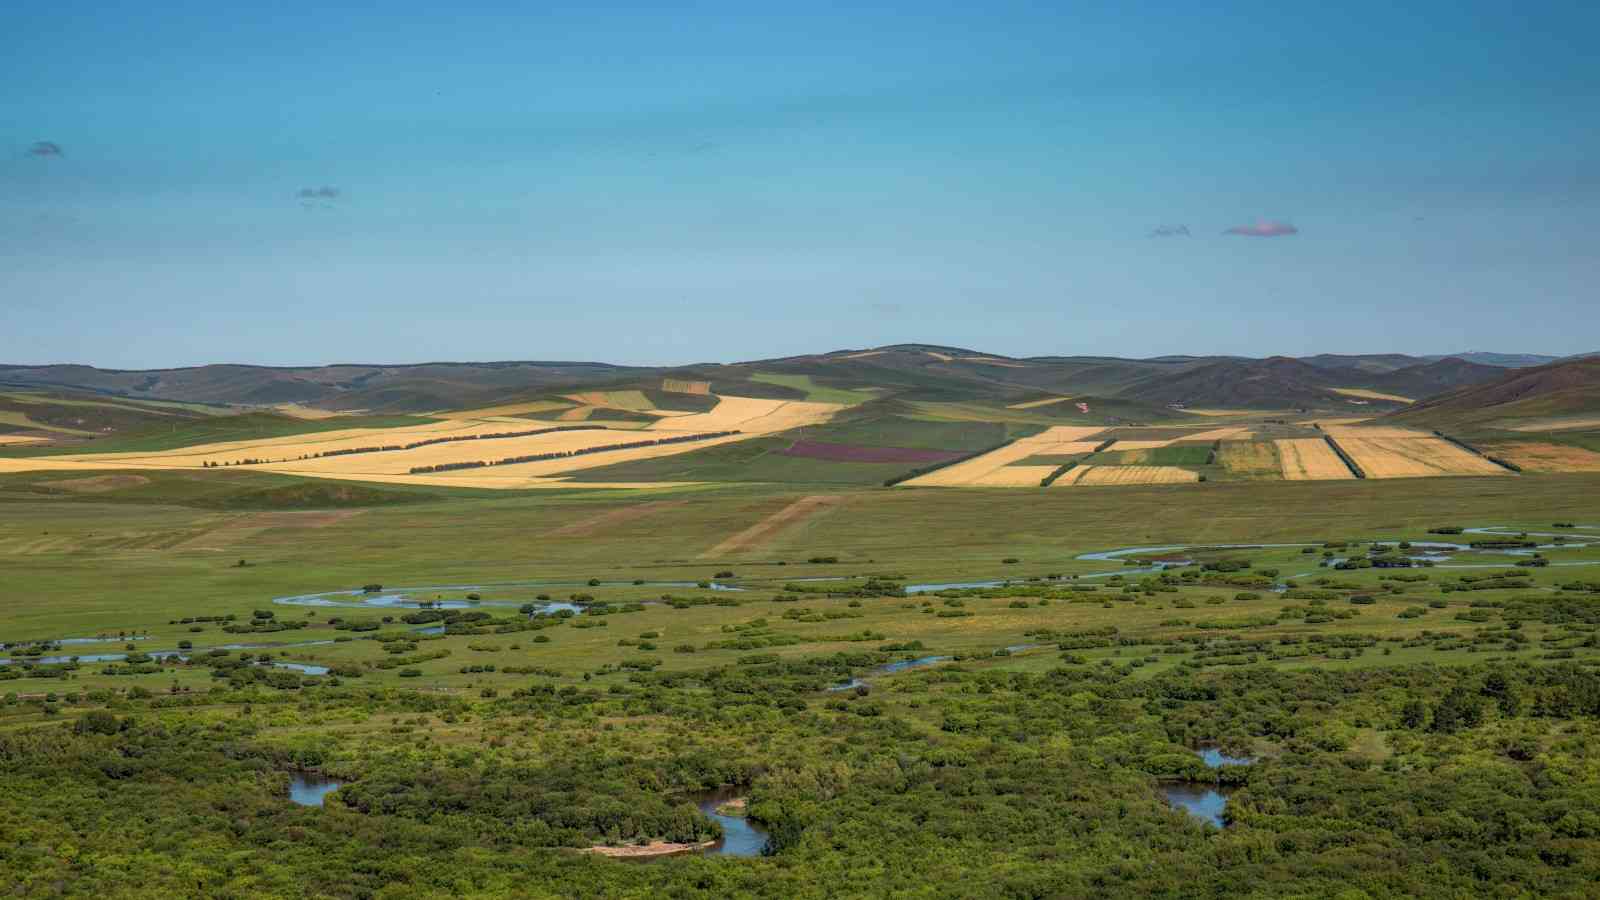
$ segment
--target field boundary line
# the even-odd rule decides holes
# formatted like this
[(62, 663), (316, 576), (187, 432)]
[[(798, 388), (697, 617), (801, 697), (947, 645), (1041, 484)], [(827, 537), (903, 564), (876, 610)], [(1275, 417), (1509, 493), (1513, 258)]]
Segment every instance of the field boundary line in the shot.
[(1432, 433), (1441, 439), (1479, 456), (1514, 473), (1522, 473), (1522, 468), (1516, 464), (1496, 456), (1489, 454), (1466, 442), (1448, 435), (1437, 429)]
[(903, 482), (935, 472), (1000, 450), (1013, 444), (1023, 438), (1011, 438), (998, 444), (940, 463), (915, 468), (899, 476), (892, 477), (884, 482), (883, 487), (893, 487)]
[(1324, 439), (1333, 451), (1345, 464), (1350, 470), (1354, 477), (1360, 479), (1367, 479), (1366, 473), (1354, 460), (1337, 442), (1332, 435), (1324, 432)]

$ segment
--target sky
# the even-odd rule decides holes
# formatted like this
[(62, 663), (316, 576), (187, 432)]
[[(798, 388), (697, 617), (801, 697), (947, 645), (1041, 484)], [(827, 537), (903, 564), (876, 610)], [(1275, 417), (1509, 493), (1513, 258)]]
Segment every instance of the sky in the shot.
[(573, 358), (639, 364), (733, 361), (904, 342), (949, 344), (1016, 356), (1504, 351), (1564, 354), (1600, 350), (1596, 221), (1600, 208), (1600, 6), (1591, 2), (1235, 3), (1052, 2), (572, 3), (89, 3), (67, 0), (0, 11), (0, 363), (146, 368), (224, 362), (279, 364)]

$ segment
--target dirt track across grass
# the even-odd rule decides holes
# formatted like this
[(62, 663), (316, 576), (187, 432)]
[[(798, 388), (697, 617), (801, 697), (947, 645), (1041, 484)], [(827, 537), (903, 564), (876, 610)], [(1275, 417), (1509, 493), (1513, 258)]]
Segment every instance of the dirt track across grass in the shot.
[(758, 549), (772, 542), (780, 532), (840, 506), (847, 499), (840, 495), (809, 495), (795, 500), (782, 509), (770, 515), (753, 525), (733, 535), (701, 554), (702, 559)]

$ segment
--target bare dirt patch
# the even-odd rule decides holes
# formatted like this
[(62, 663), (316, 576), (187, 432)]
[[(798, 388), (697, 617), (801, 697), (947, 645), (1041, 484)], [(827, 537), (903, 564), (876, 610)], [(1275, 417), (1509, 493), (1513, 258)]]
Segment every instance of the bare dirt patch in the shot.
[(797, 499), (753, 525), (733, 535), (701, 554), (702, 558), (718, 556), (757, 549), (770, 543), (783, 531), (836, 508), (846, 502), (842, 495), (809, 495)]
[(645, 858), (683, 853), (708, 849), (716, 845), (716, 841), (709, 841), (701, 843), (678, 843), (658, 841), (643, 845), (619, 846), (614, 847), (600, 846), (585, 848), (580, 852), (592, 853), (612, 858)]
[(1006, 405), (1008, 409), (1027, 409), (1040, 407), (1057, 404), (1070, 400), (1072, 398), (1063, 396), (1061, 397), (1054, 397)]
[(661, 389), (666, 392), (705, 395), (710, 394), (710, 382), (675, 379), (663, 379)]

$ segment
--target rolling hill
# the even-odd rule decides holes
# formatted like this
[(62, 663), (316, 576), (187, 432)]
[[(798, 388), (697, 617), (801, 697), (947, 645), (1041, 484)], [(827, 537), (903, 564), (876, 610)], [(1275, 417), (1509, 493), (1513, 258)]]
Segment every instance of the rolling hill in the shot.
[(956, 346), (912, 343), (725, 364), (643, 367), (591, 362), (526, 361), (397, 365), (346, 364), (310, 367), (272, 367), (229, 364), (143, 371), (100, 369), (85, 365), (0, 366), (0, 384), (115, 398), (266, 407), (289, 403), (335, 411), (393, 414), (480, 407), (580, 390), (658, 390), (667, 382), (709, 383), (712, 393), (793, 400), (862, 391), (914, 401), (1013, 404), (1050, 396), (1092, 397), (1126, 404), (1130, 415), (1174, 405), (1253, 409), (1349, 409), (1352, 404), (1388, 408), (1398, 403), (1376, 395), (1422, 398), (1497, 378), (1506, 370), (1453, 357), (1443, 359), (1396, 355), (1289, 357), (1174, 356), (1146, 359), (1087, 356), (1010, 357)]
[(1435, 426), (1458, 425), (1488, 426), (1516, 430), (1559, 430), (1565, 427), (1600, 427), (1600, 357), (1590, 357), (1531, 368), (1513, 370), (1496, 380), (1447, 392), (1420, 402), (1409, 408), (1385, 417), (1398, 423)]

